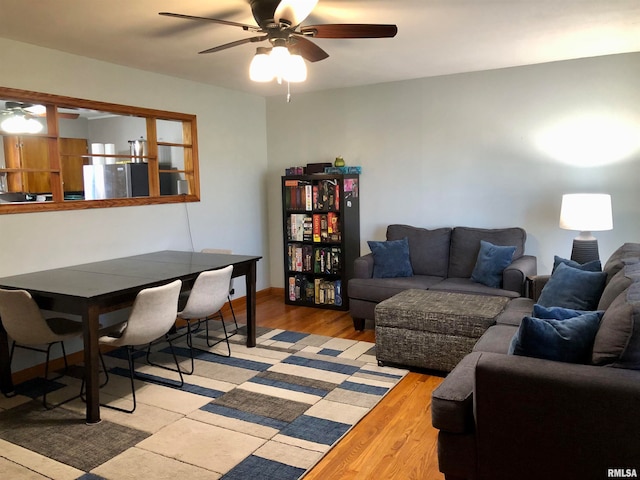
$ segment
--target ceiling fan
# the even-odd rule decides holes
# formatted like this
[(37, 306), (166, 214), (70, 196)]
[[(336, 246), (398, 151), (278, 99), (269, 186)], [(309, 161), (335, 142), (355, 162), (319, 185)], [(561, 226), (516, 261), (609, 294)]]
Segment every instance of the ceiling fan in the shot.
[[(46, 117), (46, 108), (44, 105), (12, 101), (5, 101), (5, 108), (0, 113), (3, 114), (21, 114), (31, 118), (36, 117)], [(76, 119), (80, 116), (78, 113), (74, 113), (58, 111), (58, 116), (62, 118), (72, 119)]]
[[(271, 50), (258, 47), (256, 57), (276, 54), (283, 46), (286, 51), (284, 55), (299, 56), (310, 62), (315, 62), (328, 58), (330, 55), (308, 38), (350, 39), (363, 38), (384, 38), (395, 37), (398, 26), (389, 24), (326, 24), (301, 26), (301, 24), (316, 6), (318, 0), (248, 0), (257, 26), (225, 20), (166, 12), (160, 12), (159, 15), (184, 19), (209, 22), (238, 27), (258, 35), (238, 40), (203, 50), (200, 54), (212, 53), (249, 43), (254, 43), (268, 40), (272, 46)], [(267, 81), (275, 77), (273, 75), (267, 80), (268, 75), (259, 81)], [(304, 76), (306, 79), (306, 68), (303, 61)], [(281, 76), (275, 74), (279, 81)]]

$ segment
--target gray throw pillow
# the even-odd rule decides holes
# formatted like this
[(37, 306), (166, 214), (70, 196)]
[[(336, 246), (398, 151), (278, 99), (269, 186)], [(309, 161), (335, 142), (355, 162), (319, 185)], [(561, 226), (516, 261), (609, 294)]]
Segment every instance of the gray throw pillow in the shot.
[(611, 278), (606, 285), (599, 302), (598, 307), (599, 310), (607, 310), (616, 298), (631, 285), (632, 279), (625, 275), (625, 271), (623, 268)]
[(604, 289), (607, 276), (604, 272), (592, 272), (580, 270), (561, 263), (545, 285), (542, 291), (537, 303), (546, 307), (550, 307), (555, 306), (579, 310), (592, 311), (596, 310), (601, 296)]
[(620, 368), (626, 368), (640, 370), (640, 281), (635, 281), (613, 301), (605, 313), (595, 338), (592, 355), (592, 363), (596, 365), (607, 365)]

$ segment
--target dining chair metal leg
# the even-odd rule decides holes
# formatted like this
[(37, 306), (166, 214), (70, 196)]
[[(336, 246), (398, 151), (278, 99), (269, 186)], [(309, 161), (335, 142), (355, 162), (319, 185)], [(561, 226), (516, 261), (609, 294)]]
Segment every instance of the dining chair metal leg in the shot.
[(233, 307), (231, 297), (229, 294), (228, 298), (228, 302), (232, 316), (234, 321), (235, 327), (235, 331), (231, 334), (228, 336), (232, 336), (238, 333), (238, 325), (237, 321)]
[(222, 313), (218, 312), (223, 328), (224, 338), (216, 341), (212, 343), (210, 341), (208, 324), (210, 319), (207, 320), (206, 325), (206, 339), (208, 347), (212, 347), (223, 341), (227, 341), (226, 342), (228, 353), (227, 355), (223, 355), (216, 352), (209, 352), (217, 355), (230, 357), (231, 355), (229, 340), (230, 335), (228, 335), (226, 327)]
[[(44, 353), (46, 356), (44, 378), (42, 393), (42, 403), (45, 409), (50, 410), (69, 402), (80, 397), (82, 392), (77, 395), (73, 396), (58, 403), (50, 404), (47, 402), (48, 388), (49, 381), (55, 381), (65, 376), (68, 372), (68, 364), (64, 342), (53, 342), (47, 345), (47, 348), (45, 349), (22, 345), (17, 345), (15, 341), (13, 341), (11, 347), (9, 359), (9, 363), (11, 365), (16, 346), (28, 350)], [(51, 348), (57, 343), (61, 344), (62, 356), (64, 363), (64, 369), (62, 373), (52, 378), (49, 378), (49, 369)], [(15, 391), (4, 395), (7, 397), (13, 397), (18, 393)]]
[[(200, 329), (200, 320), (197, 320), (197, 325), (194, 331), (191, 325), (192, 321), (190, 319), (186, 321), (186, 333), (171, 334), (167, 334), (166, 340), (172, 348), (172, 342), (179, 338), (186, 336), (186, 342), (189, 350), (190, 356), (191, 367), (189, 371), (180, 369), (179, 364), (176, 359), (176, 365), (178, 365), (179, 373), (182, 375), (193, 375), (195, 363), (194, 360), (194, 351), (192, 335)], [(146, 362), (150, 365), (162, 368), (168, 368), (162, 365), (152, 362), (150, 358), (151, 348), (152, 344), (149, 344), (147, 349)]]

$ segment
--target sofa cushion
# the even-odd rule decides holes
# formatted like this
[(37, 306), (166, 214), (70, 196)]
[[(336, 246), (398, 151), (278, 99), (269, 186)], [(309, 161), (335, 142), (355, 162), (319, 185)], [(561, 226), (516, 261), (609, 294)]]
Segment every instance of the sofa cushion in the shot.
[(544, 287), (538, 300), (538, 304), (547, 307), (555, 306), (580, 310), (591, 311), (596, 310), (602, 293), (604, 289), (607, 276), (605, 272), (589, 272), (570, 267), (565, 264), (560, 264)]
[(409, 256), (409, 246), (407, 237), (403, 239), (383, 242), (377, 241), (367, 241), (373, 255), (374, 259), (373, 278), (380, 278), (411, 277), (413, 274)]
[(402, 277), (378, 279), (368, 278), (369, 279), (357, 278), (353, 278), (348, 281), (348, 290), (350, 299), (359, 299), (377, 303), (393, 296), (407, 289), (429, 289), (443, 280), (441, 277), (437, 277), (420, 275), (415, 275), (411, 277)]
[(633, 257), (640, 258), (640, 243), (625, 243), (613, 252), (605, 264), (603, 270), (608, 276), (608, 282), (625, 266), (623, 259)]
[(491, 287), (475, 282), (469, 278), (447, 278), (430, 287), (431, 290), (444, 291), (458, 293), (467, 293), (484, 295), (499, 296), (514, 298), (519, 297), (519, 293), (514, 291)]
[(542, 319), (527, 316), (523, 318), (522, 322), (510, 345), (508, 353), (518, 355), (570, 363), (584, 363), (589, 360), (597, 331), (600, 323), (601, 312), (588, 312), (576, 317), (570, 318), (564, 320)]
[[(616, 298), (632, 284), (632, 278), (625, 276), (625, 269), (623, 268), (616, 273), (613, 277), (609, 279), (599, 301), (598, 310), (607, 310)], [(637, 258), (634, 262), (638, 263)]]
[(608, 365), (621, 368), (640, 369), (640, 280), (636, 280), (614, 300), (605, 313), (600, 327), (595, 338), (592, 355), (592, 363), (598, 365)]
[(495, 288), (500, 288), (502, 281), (502, 275), (504, 270), (512, 261), (513, 255), (516, 249), (516, 246), (498, 246), (486, 241), (480, 240), (480, 248), (475, 266), (472, 272), (471, 279), (476, 282)]
[(394, 224), (388, 226), (386, 234), (388, 240), (395, 240), (407, 238), (409, 243), (410, 260), (414, 274), (419, 275), (424, 275), (446, 277), (448, 273), (449, 253), (451, 233), (451, 228), (440, 228), (432, 230), (405, 225)]
[(451, 245), (449, 257), (449, 264), (448, 277), (470, 278), (476, 262), (480, 248), (480, 241), (483, 240), (491, 243), (495, 245), (508, 246), (516, 246), (516, 250), (513, 256), (514, 260), (521, 257), (524, 253), (524, 249), (526, 240), (526, 231), (519, 227), (500, 229), (485, 229), (466, 227), (455, 227), (451, 234)]
[(502, 324), (498, 324), (491, 327), (483, 334), (475, 345), (473, 349), (474, 352), (487, 352), (492, 353), (507, 354), (512, 340), (518, 330), (517, 326)]
[(554, 263), (552, 271), (552, 274), (561, 262), (574, 268), (577, 268), (581, 270), (598, 272), (602, 271), (602, 268), (600, 260), (595, 260), (582, 264), (575, 261), (569, 259), (565, 259), (556, 255), (554, 258)]
[[(503, 312), (496, 319), (496, 323), (499, 324), (515, 326), (519, 326), (524, 316), (531, 315), (534, 303), (534, 300), (524, 297), (518, 297), (511, 300)], [(506, 353), (506, 350), (502, 353)]]

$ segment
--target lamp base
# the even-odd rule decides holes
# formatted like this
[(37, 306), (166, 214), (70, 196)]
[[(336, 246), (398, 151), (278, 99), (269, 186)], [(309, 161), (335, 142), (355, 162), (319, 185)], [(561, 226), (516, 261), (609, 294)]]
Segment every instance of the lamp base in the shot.
[(574, 238), (571, 256), (571, 260), (575, 261), (581, 264), (596, 260), (599, 260), (598, 244), (596, 238), (585, 240), (578, 238)]

